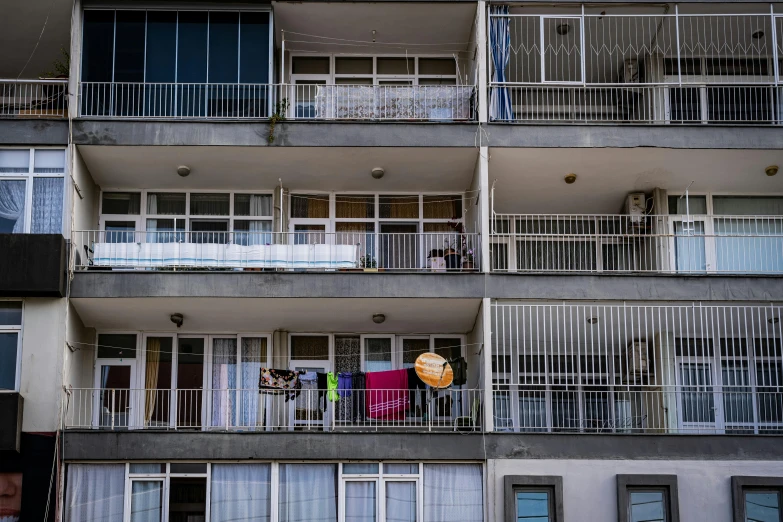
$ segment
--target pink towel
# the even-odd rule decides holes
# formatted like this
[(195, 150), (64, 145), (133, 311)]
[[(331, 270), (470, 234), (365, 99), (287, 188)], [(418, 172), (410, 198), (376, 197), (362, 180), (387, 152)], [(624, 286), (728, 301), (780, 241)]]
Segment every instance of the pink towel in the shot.
[(409, 402), (407, 370), (392, 370), (394, 371), (372, 372), (366, 374), (367, 397), (367, 413), (369, 418), (385, 420), (404, 420), (406, 411), (409, 407)]

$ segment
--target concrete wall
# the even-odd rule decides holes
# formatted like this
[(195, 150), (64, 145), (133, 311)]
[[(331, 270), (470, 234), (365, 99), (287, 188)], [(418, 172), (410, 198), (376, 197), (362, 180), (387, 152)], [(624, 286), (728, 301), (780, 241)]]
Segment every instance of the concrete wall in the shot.
[(466, 358), (468, 365), (468, 389), (475, 389), (481, 388), (483, 381), (482, 377), (484, 368), (483, 359), (481, 355), (484, 341), (483, 306), (483, 302), (479, 309), (473, 329), (466, 335)]
[(67, 387), (80, 388), (89, 388), (94, 386), (94, 356), (95, 330), (84, 326), (81, 319), (73, 306), (69, 302), (68, 306), (66, 326), (67, 330), (66, 338), (68, 343), (73, 347), (73, 351), (66, 349), (64, 355), (63, 385)]
[(74, 159), (74, 163), (72, 169), (73, 181), (78, 187), (78, 191), (74, 189), (74, 194), (72, 195), (73, 207), (72, 221), (73, 225), (72, 230), (78, 231), (85, 230), (97, 230), (98, 226), (98, 215), (100, 191), (99, 187), (93, 181), (92, 176), (79, 151), (75, 146), (73, 151)]
[(61, 386), (63, 381), (62, 366), (64, 343), (65, 299), (37, 298), (29, 298), (24, 301), (22, 343), (21, 380), (20, 391), (24, 399), (23, 432), (54, 432), (59, 426), (59, 417)]
[(652, 460), (489, 460), (487, 469), (489, 521), (503, 522), (503, 476), (508, 475), (554, 475), (563, 477), (563, 498), (565, 522), (617, 522), (616, 474), (675, 474), (678, 479), (680, 521), (685, 522), (732, 522), (731, 476), (783, 476), (783, 465), (780, 461)]

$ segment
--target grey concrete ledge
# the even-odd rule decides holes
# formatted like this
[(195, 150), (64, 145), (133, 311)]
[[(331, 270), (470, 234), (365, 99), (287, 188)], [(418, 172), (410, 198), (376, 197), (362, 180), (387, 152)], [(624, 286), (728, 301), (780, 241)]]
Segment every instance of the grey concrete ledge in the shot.
[(265, 298), (470, 298), (481, 299), (484, 295), (484, 276), (480, 274), (442, 273), (417, 274), (413, 273), (363, 273), (343, 272), (321, 273), (247, 272), (110, 272), (85, 271), (75, 273), (71, 286), (70, 298), (103, 298), (190, 297)]
[(490, 274), (487, 278), (486, 293), (488, 297), (499, 299), (599, 300), (654, 301), (776, 301), (783, 301), (783, 277), (704, 276), (656, 275), (599, 275), (561, 274), (557, 275), (541, 274)]
[(68, 121), (63, 119), (52, 120), (48, 119), (0, 119), (0, 145), (23, 145), (27, 146), (54, 145), (68, 146)]
[(625, 148), (646, 147), (680, 149), (783, 149), (783, 131), (777, 126), (728, 126), (628, 125), (538, 125), (516, 124), (488, 124), (486, 128), (490, 147), (506, 148), (515, 147), (546, 148)]
[(424, 123), (378, 122), (282, 122), (276, 125), (274, 144), (268, 144), (269, 124), (267, 120), (249, 121), (164, 121), (142, 120), (82, 120), (73, 121), (74, 144), (81, 145), (156, 146), (183, 146), (332, 147), (474, 147), (477, 123)]
[(413, 433), (289, 433), (160, 432), (140, 431), (111, 432), (91, 431), (65, 431), (63, 437), (65, 460), (176, 460), (197, 458), (205, 460), (282, 459), (305, 460), (381, 460), (386, 459), (431, 460), (538, 459), (695, 460), (783, 460), (783, 438), (773, 436), (622, 435), (536, 434), (493, 434)]

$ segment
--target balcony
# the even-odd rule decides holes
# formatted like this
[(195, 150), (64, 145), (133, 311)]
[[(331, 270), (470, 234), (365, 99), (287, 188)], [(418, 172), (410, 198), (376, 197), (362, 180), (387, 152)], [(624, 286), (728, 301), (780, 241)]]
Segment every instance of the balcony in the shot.
[(494, 229), (491, 235), (491, 270), (496, 272), (709, 274), (783, 275), (783, 216), (722, 215), (718, 216), (632, 215), (543, 215), (495, 214)]
[(572, 304), (534, 305), (501, 302), (493, 305), (493, 395), (495, 431), (536, 432), (684, 434), (783, 434), (783, 347), (779, 306), (703, 306), (696, 303), (675, 306), (650, 303), (643, 305), (609, 304), (582, 305)]
[(692, 11), (692, 7), (682, 6), (671, 12), (668, 6), (640, 5), (629, 8), (552, 9), (547, 14), (532, 14), (523, 8), (494, 7), (490, 13), (491, 77), (489, 88), (490, 120), (496, 122), (539, 124), (667, 124), (777, 125), (783, 122), (779, 101), (783, 92), (778, 69), (783, 49), (779, 37), (783, 28), (783, 17), (777, 14), (748, 12), (744, 13), (706, 14)]
[[(124, 389), (95, 388), (66, 390), (63, 397), (64, 429), (120, 431), (125, 430), (150, 430), (272, 432), (289, 431), (317, 432), (352, 431), (480, 431), (480, 406), (484, 391), (475, 389), (417, 390), (354, 389), (349, 392), (340, 392), (341, 396), (337, 401), (330, 400), (328, 390), (302, 389), (293, 400), (288, 400), (287, 394), (247, 389)], [(374, 405), (403, 400), (408, 406), (393, 418), (381, 418)]]
[(321, 85), (217, 84), (82, 82), (79, 88), (80, 117), (88, 118), (137, 119), (143, 118), (210, 120), (267, 120), (275, 113), (288, 120), (323, 121), (471, 121), (475, 120), (476, 92), (474, 86), (454, 85)]
[(24, 119), (29, 118), (46, 118), (65, 119), (68, 115), (68, 80), (22, 80), (0, 79), (0, 118)]
[(214, 269), (275, 270), (310, 270), (430, 272), (480, 272), (480, 234), (441, 233), (303, 232), (282, 233), (264, 232), (244, 232), (124, 231), (74, 231), (75, 270), (141, 269), (158, 270), (210, 270)]

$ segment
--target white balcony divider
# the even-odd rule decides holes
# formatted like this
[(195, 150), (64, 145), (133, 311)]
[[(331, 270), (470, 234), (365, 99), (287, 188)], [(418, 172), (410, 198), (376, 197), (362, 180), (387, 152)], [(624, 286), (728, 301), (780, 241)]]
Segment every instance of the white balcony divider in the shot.
[(783, 19), (769, 10), (762, 14), (683, 14), (678, 10), (649, 5), (640, 7), (634, 14), (600, 13), (584, 8), (581, 14), (563, 14), (562, 9), (539, 15), (490, 13), (489, 19), (507, 26), (510, 37), (509, 45), (502, 39), (490, 43), (490, 53), (508, 53), (509, 61), (501, 82), (489, 82), (489, 99), (507, 96), (511, 99), (512, 114), (490, 114), (490, 119), (496, 121), (549, 123), (707, 123), (780, 124), (783, 118), (779, 101), (782, 93), (778, 67), (782, 46), (778, 40)]
[(105, 82), (80, 82), (79, 113), (84, 117), (190, 119), (268, 119), (274, 112), (293, 120), (403, 120), (446, 121), (473, 120), (475, 116), (475, 90), (474, 86), (448, 85), (312, 85), (139, 83)]
[(688, 433), (783, 434), (783, 307), (779, 305), (759, 306), (733, 306), (692, 304), (676, 305), (611, 305), (495, 303), (492, 308), (492, 355), (494, 426), (497, 431), (624, 433)]
[(680, 274), (783, 274), (783, 216), (761, 216), (595, 215), (551, 215), (495, 214), (490, 238), (491, 270), (501, 272), (663, 273)]
[(22, 80), (0, 79), (0, 118), (68, 118), (68, 85), (67, 80)]
[(78, 270), (89, 269), (133, 268), (148, 269), (296, 269), (300, 270), (315, 269), (414, 271), (444, 272), (449, 271), (462, 271), (471, 272), (480, 270), (480, 235), (475, 233), (447, 233), (293, 232), (287, 233), (255, 232), (116, 231), (77, 231), (73, 233), (74, 268)]
[(483, 390), (453, 388), (445, 390), (404, 390), (410, 405), (400, 419), (390, 420), (370, 417), (366, 401), (375, 400), (383, 402), (400, 396), (400, 390), (356, 389), (339, 399), (350, 404), (345, 408), (327, 398), (327, 390), (303, 389), (294, 400), (286, 400), (286, 395), (255, 389), (144, 389), (70, 388), (63, 391), (63, 428), (68, 429), (130, 430), (215, 430), (268, 432), (275, 431), (371, 431), (392, 430), (415, 431), (479, 431), (481, 419), (479, 413)]

